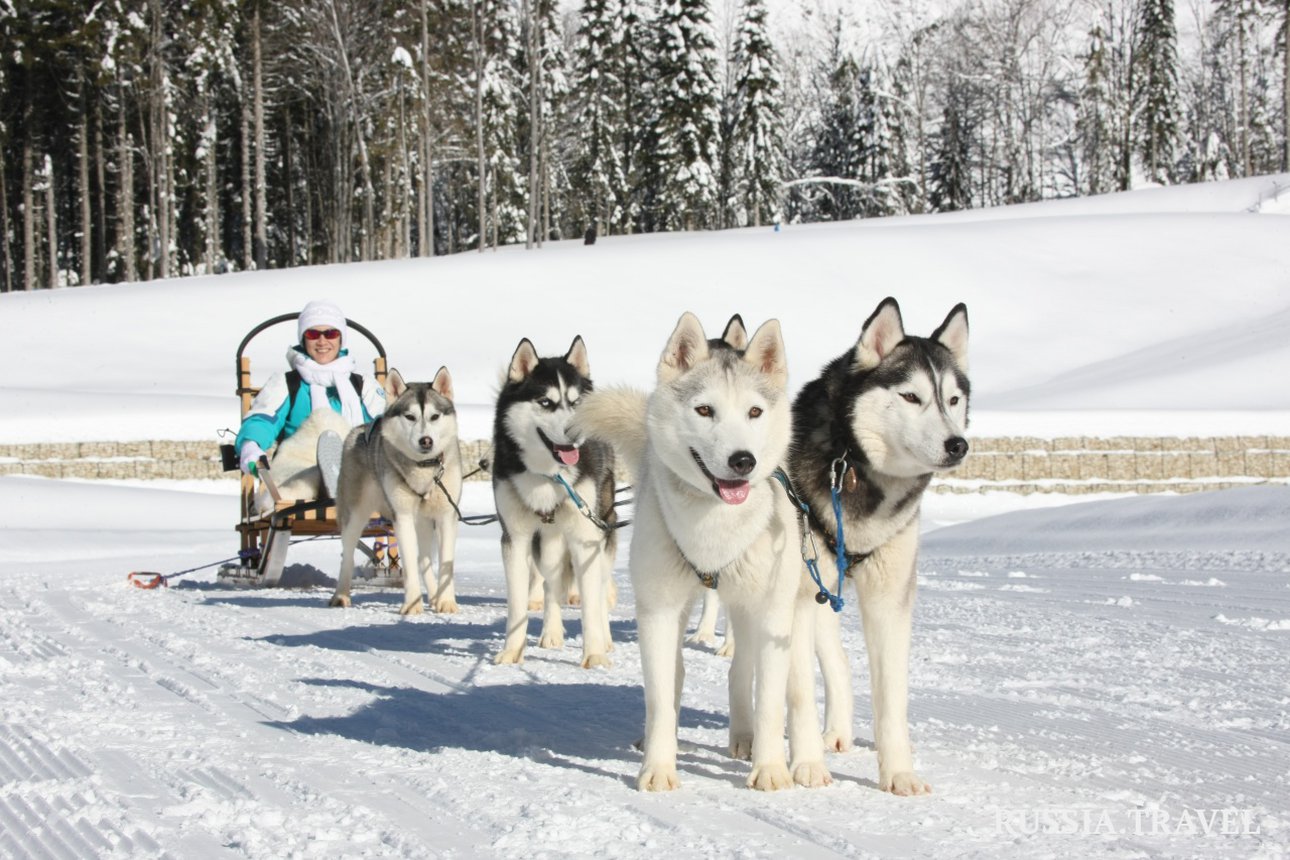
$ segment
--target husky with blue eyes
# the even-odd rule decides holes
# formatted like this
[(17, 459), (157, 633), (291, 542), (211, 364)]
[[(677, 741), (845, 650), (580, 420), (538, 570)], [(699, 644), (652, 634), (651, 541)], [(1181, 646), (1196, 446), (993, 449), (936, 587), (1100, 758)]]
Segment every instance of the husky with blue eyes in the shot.
[[(460, 499), (463, 474), (451, 377), (446, 367), (440, 369), (431, 383), (406, 383), (398, 372), (391, 369), (385, 385), (389, 406), (375, 422), (352, 429), (344, 442), (336, 498), (338, 520), (342, 539), (342, 558), (337, 587), (330, 605), (349, 607), (355, 548), (374, 511), (392, 522), (403, 562), (405, 594), (401, 614), (410, 615), (423, 613), (422, 578), (428, 590), (430, 609), (441, 614), (458, 612), (453, 571), (458, 523), (456, 503)], [(437, 574), (431, 562), (437, 549)]]
[(494, 499), (502, 530), (502, 551), (507, 591), (507, 625), (504, 646), (494, 659), (497, 664), (521, 663), (526, 648), (531, 579), (543, 582), (543, 623), (538, 645), (543, 648), (562, 648), (565, 635), (560, 607), (571, 576), (582, 605), (582, 667), (609, 667), (610, 635), (608, 610), (614, 594), (612, 575), (616, 546), (613, 451), (608, 444), (583, 439), (572, 427), (573, 415), (593, 388), (586, 347), (581, 337), (576, 337), (563, 357), (540, 357), (529, 339), (521, 340), (508, 366), (495, 409), (492, 461)]

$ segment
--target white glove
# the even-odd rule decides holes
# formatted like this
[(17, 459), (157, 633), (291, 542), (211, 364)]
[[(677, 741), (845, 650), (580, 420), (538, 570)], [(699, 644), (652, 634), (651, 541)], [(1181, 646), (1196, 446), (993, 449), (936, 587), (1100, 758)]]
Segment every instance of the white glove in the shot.
[(264, 456), (264, 452), (256, 442), (249, 440), (242, 445), (240, 460), (240, 467), (243, 472), (249, 475), (256, 475), (255, 467), (262, 456)]

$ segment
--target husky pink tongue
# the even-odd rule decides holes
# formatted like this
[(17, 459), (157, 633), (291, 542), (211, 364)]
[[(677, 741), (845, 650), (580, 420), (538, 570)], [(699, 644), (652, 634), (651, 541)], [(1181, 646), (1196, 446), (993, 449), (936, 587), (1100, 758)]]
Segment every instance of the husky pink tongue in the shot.
[(718, 493), (721, 499), (728, 504), (734, 505), (743, 503), (748, 497), (751, 485), (745, 480), (729, 480), (715, 479)]
[(555, 455), (562, 464), (569, 465), (573, 465), (578, 463), (580, 458), (580, 450), (574, 446), (566, 445), (553, 445)]

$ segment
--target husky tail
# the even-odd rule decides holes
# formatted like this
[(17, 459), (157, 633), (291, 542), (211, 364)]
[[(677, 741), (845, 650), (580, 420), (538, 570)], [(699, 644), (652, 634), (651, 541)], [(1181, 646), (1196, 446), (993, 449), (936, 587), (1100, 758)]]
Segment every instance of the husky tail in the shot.
[(611, 444), (616, 454), (626, 465), (634, 478), (640, 475), (644, 462), (647, 441), (646, 424), (648, 398), (646, 392), (624, 387), (610, 387), (595, 390), (583, 398), (575, 413), (574, 423), (578, 432)]

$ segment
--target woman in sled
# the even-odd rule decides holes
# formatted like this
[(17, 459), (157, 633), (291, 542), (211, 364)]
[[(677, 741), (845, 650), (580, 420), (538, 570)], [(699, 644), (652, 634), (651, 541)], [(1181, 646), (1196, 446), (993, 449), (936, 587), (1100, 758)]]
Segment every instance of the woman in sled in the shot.
[(297, 343), (287, 351), (288, 372), (273, 375), (254, 398), (235, 441), (242, 471), (255, 475), (262, 456), (277, 445), (270, 467), (283, 498), (296, 499), (317, 498), (322, 488), (320, 481), (334, 488), (334, 474), (339, 468), (339, 444), (331, 443), (336, 462), (327, 462), (329, 474), (324, 478), (318, 473), (320, 441), (329, 431), (343, 439), (352, 427), (368, 423), (385, 411), (385, 393), (373, 379), (356, 373), (354, 362), (348, 351), (346, 317), (335, 304), (314, 300), (306, 305), (297, 319)]

